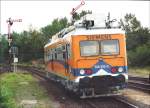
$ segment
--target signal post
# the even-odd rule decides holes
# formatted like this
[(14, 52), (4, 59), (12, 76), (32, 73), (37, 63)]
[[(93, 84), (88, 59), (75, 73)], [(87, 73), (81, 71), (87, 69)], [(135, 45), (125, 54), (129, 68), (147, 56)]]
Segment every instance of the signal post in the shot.
[(13, 63), (14, 71), (15, 73), (17, 70), (16, 64), (17, 65), (16, 63), (18, 62), (18, 58), (16, 58), (16, 56), (18, 52), (18, 48), (13, 46), (12, 45), (12, 39), (11, 30), (11, 26), (12, 26), (14, 22), (22, 22), (22, 19), (12, 19), (10, 18), (6, 21), (8, 25), (8, 36), (9, 50), (9, 61), (8, 59), (9, 65), (9, 71), (11, 71), (11, 59), (13, 54), (13, 61), (14, 65)]

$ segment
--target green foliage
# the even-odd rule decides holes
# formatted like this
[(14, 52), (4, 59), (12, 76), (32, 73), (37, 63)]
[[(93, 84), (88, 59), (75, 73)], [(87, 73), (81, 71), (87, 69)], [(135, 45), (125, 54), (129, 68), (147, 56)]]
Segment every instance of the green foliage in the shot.
[(149, 60), (150, 56), (150, 46), (144, 45), (138, 47), (134, 50), (130, 50), (128, 53), (129, 64), (132, 66), (138, 66), (142, 67), (147, 65), (147, 67), (150, 63), (150, 58)]
[(138, 21), (136, 17), (134, 16), (136, 15), (134, 15), (130, 13), (131, 14), (126, 14), (123, 20), (122, 18), (120, 21), (120, 24), (127, 33), (134, 32), (135, 32), (141, 28), (141, 24), (140, 21)]
[(51, 108), (49, 97), (46, 94), (46, 90), (39, 86), (36, 79), (34, 78), (29, 74), (23, 74), (23, 72), (19, 73), (10, 73), (4, 74), (0, 76), (0, 108), (21, 108), (22, 104), (21, 104), (23, 100), (38, 100), (36, 108), (42, 108), (42, 104), (46, 105), (48, 106), (44, 108)]
[(68, 21), (66, 17), (65, 18), (59, 19), (58, 18), (53, 20), (52, 24), (48, 25), (45, 27), (41, 28), (41, 32), (43, 36), (44, 36), (46, 40), (50, 40), (48, 39), (50, 38), (59, 31), (66, 27), (67, 27), (68, 23)]
[(1, 36), (0, 43), (0, 63), (3, 63), (4, 62), (6, 57), (7, 57), (8, 53), (8, 43), (5, 37), (6, 36)]
[(129, 65), (134, 66), (139, 66), (143, 67), (144, 66), (148, 66), (150, 63), (150, 30), (147, 28), (143, 28), (140, 23), (135, 16), (135, 15), (130, 14), (126, 14), (126, 16), (125, 16), (123, 21), (121, 18), (120, 23), (122, 27), (126, 32), (127, 39), (127, 43), (128, 59)]
[(44, 58), (44, 48), (43, 48), (44, 46), (52, 36), (53, 35), (55, 34), (62, 29), (66, 27), (68, 23), (67, 18), (58, 19), (58, 18), (53, 20), (52, 24), (48, 25), (45, 27), (41, 28), (41, 30), (39, 31), (36, 30), (31, 27), (30, 27), (29, 31), (24, 31), (21, 33), (20, 34), (13, 32), (13, 37), (14, 41), (13, 44), (19, 48), (19, 53), (18, 58), (19, 56), (19, 61), (27, 62), (31, 60), (42, 58)]
[(0, 77), (0, 108), (17, 108), (17, 107), (14, 97), (17, 93), (17, 89), (20, 85), (18, 84), (23, 81), (32, 81), (32, 77), (28, 75), (19, 74), (13, 73), (9, 74), (5, 74)]
[(147, 28), (140, 28), (138, 31), (134, 32), (127, 33), (127, 48), (128, 50), (132, 50), (135, 49), (135, 48), (140, 46), (144, 44), (148, 45), (150, 41), (150, 30)]

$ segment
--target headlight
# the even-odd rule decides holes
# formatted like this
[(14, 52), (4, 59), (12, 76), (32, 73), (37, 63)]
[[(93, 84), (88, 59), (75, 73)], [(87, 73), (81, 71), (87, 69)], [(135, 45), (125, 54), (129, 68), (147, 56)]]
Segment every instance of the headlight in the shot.
[(118, 70), (118, 72), (123, 72), (123, 68), (121, 67), (119, 67)]
[(82, 68), (82, 70), (80, 70), (80, 74), (82, 75), (86, 73), (85, 72)]

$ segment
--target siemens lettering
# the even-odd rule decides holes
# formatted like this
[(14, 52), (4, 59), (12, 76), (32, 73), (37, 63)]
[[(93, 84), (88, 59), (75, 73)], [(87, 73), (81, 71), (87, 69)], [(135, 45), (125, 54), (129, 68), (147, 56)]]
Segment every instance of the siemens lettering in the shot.
[(87, 40), (104, 40), (111, 39), (111, 35), (109, 34), (104, 34), (100, 35), (93, 35), (87, 36)]

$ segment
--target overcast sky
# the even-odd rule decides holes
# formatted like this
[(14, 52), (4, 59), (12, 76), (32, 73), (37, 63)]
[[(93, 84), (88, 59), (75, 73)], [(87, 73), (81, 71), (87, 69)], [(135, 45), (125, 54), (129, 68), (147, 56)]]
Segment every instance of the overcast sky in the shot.
[[(28, 30), (29, 29), (29, 25), (31, 25), (35, 28), (38, 29), (47, 25), (51, 23), (54, 18), (61, 18), (66, 16), (69, 20), (71, 17), (70, 13), (72, 9), (72, 8), (76, 7), (81, 2), (78, 0), (73, 0), (71, 1), (1, 1), (1, 23), (0, 32), (3, 34), (7, 33), (7, 25), (6, 20), (10, 17), (13, 19), (22, 19), (22, 22), (17, 22), (13, 24), (12, 29), (13, 31), (20, 32), (24, 30)], [(137, 19), (141, 21), (142, 26), (146, 27), (150, 27), (150, 1), (91, 1), (87, 1), (85, 0), (85, 5), (84, 5), (76, 12), (81, 12), (81, 10), (92, 10), (92, 12), (98, 13), (102, 13), (106, 14), (109, 12), (111, 13), (111, 17), (119, 19), (124, 17), (126, 13), (131, 13), (136, 15)]]

